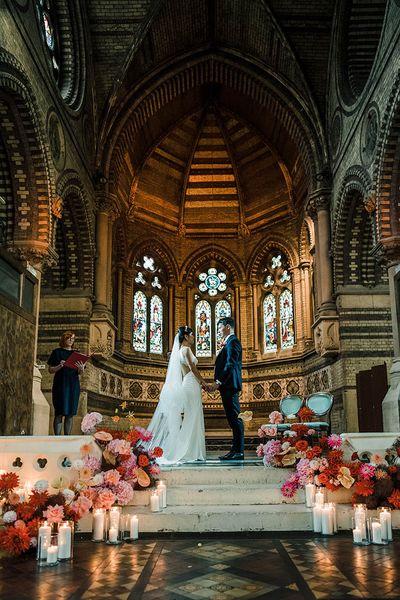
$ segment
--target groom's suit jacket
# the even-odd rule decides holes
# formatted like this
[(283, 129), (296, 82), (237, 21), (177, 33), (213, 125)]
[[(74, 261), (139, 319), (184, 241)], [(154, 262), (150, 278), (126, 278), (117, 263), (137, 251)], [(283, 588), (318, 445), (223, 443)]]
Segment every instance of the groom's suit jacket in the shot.
[(228, 337), (226, 344), (222, 348), (216, 358), (215, 367), (215, 380), (217, 380), (221, 383), (221, 387), (236, 392), (242, 390), (242, 378), (241, 374), (242, 366), (242, 347), (240, 341), (234, 334)]

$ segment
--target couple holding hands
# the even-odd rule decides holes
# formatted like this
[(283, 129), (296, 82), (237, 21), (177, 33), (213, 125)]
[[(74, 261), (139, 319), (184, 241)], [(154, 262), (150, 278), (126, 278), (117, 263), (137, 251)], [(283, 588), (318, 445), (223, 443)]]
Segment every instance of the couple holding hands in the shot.
[(204, 381), (197, 367), (198, 361), (191, 349), (194, 343), (194, 332), (189, 326), (179, 327), (174, 343), (168, 367), (165, 383), (161, 392), (160, 399), (148, 429), (153, 433), (152, 446), (162, 446), (164, 453), (161, 463), (170, 464), (182, 462), (205, 461), (206, 457), (204, 420), (201, 393), (201, 388), (211, 392), (219, 390), (228, 422), (233, 434), (232, 446), (230, 451), (219, 459), (226, 461), (244, 460), (244, 428), (242, 420), (238, 417), (240, 413), (239, 394), (242, 387), (242, 346), (234, 331), (234, 320), (230, 317), (225, 317), (219, 322), (224, 340), (223, 346), (216, 358), (215, 367), (214, 382), (210, 384)]

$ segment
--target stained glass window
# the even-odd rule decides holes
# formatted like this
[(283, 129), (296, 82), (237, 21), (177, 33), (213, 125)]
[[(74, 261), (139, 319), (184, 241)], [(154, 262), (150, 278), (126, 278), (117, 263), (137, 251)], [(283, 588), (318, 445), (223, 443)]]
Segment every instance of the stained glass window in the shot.
[(223, 339), (221, 331), (221, 327), (218, 327), (219, 320), (223, 318), (231, 315), (231, 306), (228, 301), (222, 300), (216, 303), (215, 310), (215, 325), (216, 351), (219, 352), (222, 346), (222, 341)]
[(163, 346), (162, 341), (163, 319), (163, 309), (162, 302), (158, 295), (156, 295), (151, 298), (150, 305), (150, 353), (162, 354)]
[(199, 290), (202, 292), (208, 292), (208, 295), (212, 296), (216, 296), (218, 292), (223, 292), (228, 288), (225, 282), (226, 278), (226, 274), (223, 271), (219, 272), (215, 267), (210, 267), (207, 272), (203, 272), (199, 274)]
[(52, 0), (37, 0), (36, 5), (36, 9), (39, 26), (43, 41), (45, 44), (51, 64), (53, 73), (56, 80), (58, 83), (60, 76), (60, 66), (58, 40), (56, 16)]
[(147, 333), (147, 299), (145, 295), (142, 291), (138, 291), (134, 294), (133, 311), (133, 344), (134, 350), (144, 352), (146, 351)]
[(195, 342), (196, 346), (196, 356), (201, 357), (212, 357), (212, 350), (211, 346), (212, 334), (211, 305), (206, 300), (201, 300), (196, 304), (195, 317), (195, 328), (196, 338)]
[(293, 304), (292, 293), (288, 289), (284, 289), (280, 295), (280, 318), (281, 340), (281, 344), (282, 348), (292, 348), (294, 345), (294, 335), (293, 312)]
[(263, 343), (265, 352), (274, 352), (280, 349), (288, 349), (293, 348), (295, 342), (294, 329), (294, 318), (292, 284), (292, 279), (289, 262), (285, 254), (276, 250), (272, 250), (268, 255), (263, 271), (263, 286), (265, 293), (263, 305)]
[(264, 336), (265, 352), (273, 352), (277, 350), (277, 326), (276, 303), (275, 297), (270, 293), (265, 296), (263, 307), (264, 329)]
[(134, 293), (133, 312), (133, 350), (140, 352), (147, 352), (162, 355), (164, 348), (164, 331), (165, 327), (164, 318), (165, 286), (165, 278), (163, 270), (157, 259), (149, 255), (143, 255), (136, 260), (135, 265), (135, 272), (133, 278), (134, 284), (137, 291)]

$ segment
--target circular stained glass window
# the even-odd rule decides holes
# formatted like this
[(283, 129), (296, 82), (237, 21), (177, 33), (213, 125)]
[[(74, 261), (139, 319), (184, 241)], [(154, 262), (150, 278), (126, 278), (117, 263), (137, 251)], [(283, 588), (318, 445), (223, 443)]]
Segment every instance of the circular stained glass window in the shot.
[(200, 282), (198, 287), (201, 292), (205, 292), (208, 291), (209, 296), (214, 296), (219, 292), (225, 291), (227, 287), (225, 282), (226, 278), (226, 274), (224, 272), (220, 272), (215, 268), (209, 268), (207, 272), (203, 272), (199, 274), (199, 280)]

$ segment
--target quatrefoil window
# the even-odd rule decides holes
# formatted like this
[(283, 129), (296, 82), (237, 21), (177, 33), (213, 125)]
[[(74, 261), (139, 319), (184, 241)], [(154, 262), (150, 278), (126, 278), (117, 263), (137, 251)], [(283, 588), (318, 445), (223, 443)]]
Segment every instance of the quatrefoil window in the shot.
[(218, 292), (222, 292), (226, 290), (227, 286), (225, 282), (226, 278), (226, 274), (224, 272), (220, 272), (215, 268), (209, 268), (207, 272), (203, 272), (199, 274), (199, 280), (200, 282), (198, 287), (201, 292), (207, 292), (211, 296), (215, 296)]

